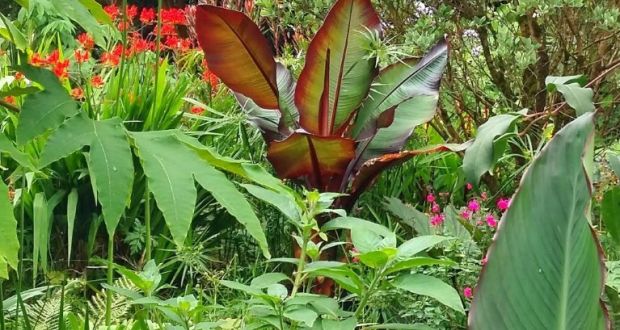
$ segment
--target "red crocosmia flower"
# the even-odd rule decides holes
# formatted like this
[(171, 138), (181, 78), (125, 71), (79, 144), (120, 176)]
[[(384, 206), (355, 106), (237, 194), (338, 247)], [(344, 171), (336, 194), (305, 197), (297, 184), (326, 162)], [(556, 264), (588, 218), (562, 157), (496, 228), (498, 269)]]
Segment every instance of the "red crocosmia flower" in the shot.
[(128, 7), (127, 5), (126, 12), (127, 20), (130, 22), (132, 22), (136, 17), (138, 13), (138, 9), (137, 6), (133, 5), (129, 5)]
[(76, 62), (81, 63), (79, 64), (86, 62), (90, 58), (90, 54), (88, 51), (84, 50), (79, 50), (79, 49), (74, 51), (74, 55)]
[(129, 21), (119, 21), (117, 25), (118, 30), (122, 32), (129, 30), (132, 27), (132, 23)]
[(124, 48), (122, 44), (118, 43), (120, 44), (116, 44), (116, 45), (112, 51), (112, 54), (115, 56), (120, 60), (120, 59), (124, 52), (124, 56), (127, 58), (131, 57), (132, 53), (132, 49), (128, 48)]
[(104, 10), (112, 20), (114, 20), (118, 17), (119, 13), (119, 10), (117, 6), (113, 4), (111, 5), (106, 6), (103, 8)]
[(203, 108), (197, 107), (195, 106), (190, 109), (190, 112), (193, 114), (197, 114), (197, 115), (202, 113), (204, 110)]
[(161, 14), (162, 20), (164, 23), (180, 25), (184, 25), (186, 24), (186, 20), (185, 15), (183, 10), (176, 8), (168, 8), (170, 9), (166, 9), (162, 10)]
[(7, 103), (15, 105), (13, 104), (15, 104), (15, 100), (14, 96), (9, 96), (11, 95), (4, 97), (3, 100)]
[[(168, 24), (164, 23), (161, 27), (160, 35), (176, 35), (177, 33), (175, 26), (172, 24)], [(155, 33), (157, 33), (156, 30)]]
[(470, 299), (473, 297), (473, 293), (471, 288), (469, 287), (465, 287), (463, 291), (463, 293), (465, 297), (465, 298)]
[(177, 48), (179, 45), (179, 38), (175, 36), (171, 35), (166, 37), (163, 43), (166, 47), (173, 48)]
[(192, 48), (193, 44), (192, 45), (192, 40), (188, 38), (184, 38), (180, 40), (180, 49), (183, 51), (187, 51)]
[(216, 90), (218, 86), (219, 81), (217, 77), (217, 76), (207, 69), (205, 69), (202, 76), (204, 81), (208, 82), (212, 89), (212, 90)]
[(96, 75), (91, 78), (91, 85), (95, 88), (99, 88), (103, 86), (104, 82), (101, 76), (100, 75)]
[(60, 55), (58, 50), (56, 49), (49, 54), (45, 60), (46, 64), (51, 65), (57, 63), (59, 60)]
[(31, 64), (34, 66), (39, 66), (46, 65), (47, 63), (45, 59), (38, 53), (34, 53), (31, 58), (30, 60), (30, 64)]
[(132, 38), (131, 42), (132, 46), (131, 45), (132, 49), (131, 49), (133, 54), (138, 54), (146, 51), (151, 49), (152, 44), (147, 41), (144, 39), (138, 36), (139, 37)]
[(144, 24), (150, 24), (154, 22), (155, 18), (155, 10), (152, 8), (143, 8), (140, 14), (139, 20)]
[(103, 53), (100, 59), (101, 63), (107, 66), (111, 66), (113, 67), (117, 66), (120, 62), (120, 57), (115, 54), (112, 52), (107, 52)]
[(24, 77), (24, 75), (20, 72), (16, 72), (14, 76), (15, 80), (19, 81), (23, 79)]
[(68, 71), (67, 71), (69, 64), (69, 60), (59, 60), (54, 64), (53, 69), (54, 74), (60, 79), (63, 79), (68, 77)]
[(91, 50), (94, 46), (94, 40), (91, 36), (86, 33), (81, 33), (77, 38), (78, 41), (84, 49), (89, 50)]
[(254, 5), (254, 0), (246, 0), (245, 3), (245, 8), (246, 12), (250, 17), (253, 11)]
[(78, 88), (73, 88), (71, 92), (71, 96), (77, 100), (82, 100), (84, 97), (84, 93), (82, 88), (76, 87)]

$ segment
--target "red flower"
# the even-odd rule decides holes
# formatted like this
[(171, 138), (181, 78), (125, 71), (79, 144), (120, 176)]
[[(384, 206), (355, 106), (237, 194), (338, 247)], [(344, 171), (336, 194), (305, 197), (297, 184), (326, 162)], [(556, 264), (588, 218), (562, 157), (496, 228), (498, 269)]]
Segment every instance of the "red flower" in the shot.
[[(168, 24), (164, 23), (161, 27), (160, 35), (176, 35), (177, 33), (175, 26), (172, 24)], [(156, 34), (156, 31), (155, 32)]]
[(7, 103), (15, 105), (13, 104), (15, 104), (15, 100), (14, 96), (9, 96), (11, 95), (4, 97), (4, 99), (3, 100)]
[(133, 5), (129, 5), (131, 6), (127, 6), (126, 11), (127, 20), (130, 22), (131, 22), (134, 20), (138, 13), (138, 9), (137, 6)]
[(59, 61), (59, 56), (60, 58), (59, 52), (57, 49), (53, 51), (49, 54), (45, 60), (46, 64), (49, 65), (54, 64)]
[(106, 52), (104, 53), (103, 53), (100, 59), (101, 63), (105, 65), (114, 67), (118, 65), (120, 61), (120, 57), (116, 55), (112, 52)]
[(113, 4), (111, 5), (106, 6), (103, 8), (104, 10), (112, 20), (115, 20), (119, 14), (119, 10), (117, 6)]
[(91, 36), (86, 33), (81, 33), (77, 38), (78, 41), (82, 46), (84, 48), (87, 50), (91, 50), (94, 46), (94, 40)]
[(203, 80), (204, 80), (209, 83), (212, 89), (215, 90), (217, 89), (219, 81), (217, 77), (217, 76), (207, 69), (205, 69), (203, 73)]
[(164, 45), (170, 48), (174, 48), (178, 47), (179, 43), (179, 38), (175, 36), (171, 35), (172, 36), (167, 36), (164, 41)]
[(465, 298), (470, 299), (473, 297), (473, 293), (471, 288), (470, 287), (466, 287), (465, 289), (464, 287), (463, 293), (465, 297)]
[(166, 9), (162, 10), (161, 14), (161, 18), (164, 23), (173, 24), (184, 25), (186, 24), (186, 20), (184, 11), (180, 9), (176, 8), (169, 8), (171, 9)]
[(84, 98), (84, 93), (82, 89), (83, 88), (76, 87), (78, 88), (73, 88), (71, 92), (71, 96), (77, 100), (80, 100)]
[(192, 40), (188, 38), (184, 38), (180, 40), (180, 49), (183, 51), (187, 51), (192, 48), (193, 44), (192, 45)]
[(101, 76), (100, 75), (96, 75), (91, 78), (91, 85), (95, 88), (99, 88), (103, 86), (104, 82)]
[(84, 50), (79, 50), (79, 49), (74, 51), (74, 55), (76, 62), (81, 63), (79, 64), (86, 62), (90, 58), (90, 54), (88, 51)]
[(139, 35), (131, 39), (131, 53), (136, 54), (144, 52), (153, 48), (153, 44), (142, 38)]
[(253, 11), (254, 5), (254, 0), (245, 0), (245, 8), (246, 12), (250, 17)]
[(140, 14), (139, 20), (144, 24), (151, 24), (155, 19), (155, 10), (152, 8), (143, 8)]
[(67, 71), (69, 64), (69, 60), (65, 60), (61, 61), (59, 60), (54, 64), (53, 69), (54, 74), (60, 79), (63, 79), (68, 77), (68, 71)]
[(24, 77), (24, 75), (20, 72), (16, 72), (14, 76), (15, 80), (19, 81), (23, 79)]
[(41, 55), (37, 53), (34, 53), (31, 58), (30, 63), (34, 66), (39, 66), (46, 65), (47, 63), (45, 59), (41, 57)]
[(117, 25), (118, 30), (122, 32), (128, 30), (132, 27), (132, 23), (129, 21), (119, 21)]
[(193, 114), (197, 114), (195, 115), (201, 114), (204, 110), (203, 108), (197, 107), (195, 106), (190, 109), (190, 112)]

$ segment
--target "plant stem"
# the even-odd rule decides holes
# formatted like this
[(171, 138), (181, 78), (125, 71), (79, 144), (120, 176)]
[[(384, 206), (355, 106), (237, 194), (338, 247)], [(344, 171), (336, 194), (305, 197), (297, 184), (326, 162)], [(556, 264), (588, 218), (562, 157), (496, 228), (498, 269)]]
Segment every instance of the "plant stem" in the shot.
[(371, 282), (357, 308), (355, 312), (355, 315), (358, 319), (364, 311), (365, 308), (371, 296), (374, 292), (373, 292), (381, 277), (383, 270), (380, 270), (382, 271), (376, 273), (375, 276)]
[(148, 186), (148, 182), (147, 180), (145, 191), (145, 228), (146, 232), (145, 245), (145, 261), (148, 262), (151, 258), (152, 243), (151, 232), (151, 220), (150, 197), (150, 191)]
[(302, 276), (306, 261), (306, 251), (308, 243), (309, 237), (310, 236), (305, 228), (303, 229), (302, 242), (301, 251), (299, 260), (296, 272), (294, 283), (291, 293), (291, 298), (294, 297), (302, 284)]
[[(113, 263), (114, 241), (114, 234), (109, 234), (108, 245), (108, 252), (107, 257), (108, 261), (107, 266), (107, 283), (110, 287), (113, 283)], [(112, 291), (108, 289), (106, 291), (106, 315), (105, 313), (106, 326), (111, 326)]]

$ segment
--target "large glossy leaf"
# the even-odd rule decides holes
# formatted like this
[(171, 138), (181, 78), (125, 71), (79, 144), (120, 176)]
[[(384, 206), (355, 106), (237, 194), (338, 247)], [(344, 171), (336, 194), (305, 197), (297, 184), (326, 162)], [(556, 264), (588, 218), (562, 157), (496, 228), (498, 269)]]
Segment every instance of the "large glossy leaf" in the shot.
[[(373, 78), (376, 73), (376, 59), (370, 56), (370, 39), (364, 34), (370, 32), (377, 33), (381, 30), (379, 17), (373, 8), (370, 0), (338, 0), (330, 11), (323, 24), (310, 44), (306, 58), (306, 63), (301, 73), (295, 94), (295, 102), (300, 110), (300, 122), (302, 127), (309, 132), (322, 135), (329, 135), (333, 132), (338, 131), (349, 121), (352, 113), (360, 104), (368, 92)], [(327, 101), (325, 105), (320, 103), (324, 95)]]
[(334, 178), (343, 175), (349, 163), (354, 158), (354, 141), (348, 139), (336, 137), (322, 137), (300, 132), (294, 133), (285, 140), (271, 143), (268, 149), (268, 159), (274, 167), (279, 177), (294, 179), (306, 176), (315, 187), (324, 187), (332, 185), (335, 181), (339, 186), (340, 180), (331, 180)]
[(246, 16), (240, 12), (208, 5), (196, 7), (196, 24), (195, 28), (199, 43), (203, 50), (210, 70), (216, 74), (229, 88), (250, 98), (259, 106), (266, 109), (277, 109), (279, 104), (276, 77), (276, 66), (270, 46), (256, 25)]
[(556, 90), (562, 93), (567, 102), (576, 112), (579, 115), (596, 110), (593, 103), (593, 89), (582, 87), (583, 82), (585, 81), (585, 77), (581, 75), (576, 76), (558, 77), (550, 76), (545, 79), (545, 83), (549, 91), (554, 91)]
[(17, 49), (24, 51), (28, 48), (28, 43), (25, 37), (21, 31), (4, 15), (0, 12), (0, 37), (6, 40), (10, 41), (14, 43)]
[[(458, 292), (452, 287), (444, 282), (434, 277), (420, 274), (407, 274), (397, 277), (392, 284), (397, 288), (421, 295), (428, 296), (435, 299), (458, 312), (465, 314), (465, 312)], [(490, 329), (494, 329), (492, 324)]]
[(499, 148), (502, 149), (506, 147), (505, 139), (497, 138), (507, 133), (510, 129), (514, 127), (514, 122), (519, 118), (519, 114), (503, 114), (489, 118), (488, 121), (481, 125), (478, 129), (475, 140), (469, 148), (467, 148), (463, 161), (463, 168), (467, 182), (477, 186), (481, 176), (486, 172), (492, 169), (496, 160), (495, 157), (495, 149)]
[(18, 144), (22, 144), (50, 129), (56, 128), (64, 122), (65, 118), (75, 115), (78, 110), (77, 104), (60, 83), (56, 76), (51, 71), (44, 69), (25, 65), (18, 68), (27, 78), (42, 85), (44, 90), (27, 96), (20, 112), (19, 123), (16, 130), (16, 138)]
[(93, 121), (93, 138), (90, 149), (88, 163), (91, 179), (96, 188), (98, 199), (102, 207), (102, 211), (108, 234), (113, 235), (131, 195), (134, 176), (134, 169), (131, 149), (120, 117), (103, 121)]
[(80, 113), (67, 120), (51, 134), (40, 156), (38, 167), (43, 168), (55, 161), (65, 157), (87, 145), (90, 145), (93, 140), (94, 132), (94, 125), (92, 120), (87, 117), (85, 113)]
[(588, 170), (584, 164), (592, 160), (583, 159), (591, 154), (593, 138), (593, 114), (585, 114), (575, 120), (560, 131), (536, 158), (523, 176), (520, 187), (512, 200), (511, 206), (501, 219), (495, 240), (488, 253), (488, 260), (483, 269), (472, 303), (469, 322), (471, 329), (603, 329), (605, 325), (603, 313), (599, 300), (603, 287), (603, 266), (599, 253), (597, 241), (589, 224), (591, 197), (591, 187)]
[(0, 242), (2, 242), (0, 245), (0, 279), (8, 279), (8, 270), (7, 265), (14, 269), (17, 269), (19, 258), (18, 260), (19, 242), (17, 236), (17, 223), (13, 212), (13, 208), (9, 199), (9, 190), (3, 180), (0, 180)]
[(194, 170), (191, 165), (195, 163), (192, 152), (180, 147), (179, 141), (172, 134), (164, 135), (158, 135), (148, 132), (132, 133), (145, 174), (148, 179), (148, 184), (159, 208), (163, 214), (167, 225), (177, 246), (183, 245), (192, 221), (197, 194), (193, 176)]
[(360, 108), (350, 135), (357, 139), (363, 131), (367, 131), (384, 111), (390, 110), (415, 96), (424, 95), (436, 95), (442, 74), (447, 63), (448, 53), (447, 41), (442, 40), (425, 55), (421, 60), (407, 59), (392, 65), (381, 71), (373, 83), (373, 89)]
[(34, 167), (29, 157), (26, 153), (19, 151), (15, 146), (4, 134), (0, 134), (0, 152), (6, 153), (15, 161), (23, 167), (32, 169)]

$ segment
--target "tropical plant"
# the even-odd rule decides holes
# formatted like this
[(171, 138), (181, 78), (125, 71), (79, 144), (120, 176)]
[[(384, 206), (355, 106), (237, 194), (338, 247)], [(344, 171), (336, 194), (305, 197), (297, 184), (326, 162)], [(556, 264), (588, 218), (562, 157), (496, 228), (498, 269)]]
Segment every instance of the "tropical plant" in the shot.
[(257, 26), (246, 16), (239, 12), (207, 5), (196, 8), (196, 32), (210, 70), (232, 89), (249, 120), (260, 129), (268, 146), (267, 157), (281, 178), (300, 180), (309, 189), (346, 193), (337, 203), (337, 207), (352, 208), (357, 198), (385, 168), (398, 164), (421, 153), (447, 149), (440, 146), (423, 150), (401, 151), (416, 126), (423, 124), (434, 117), (440, 79), (447, 61), (447, 42), (441, 41), (421, 59), (408, 58), (393, 64), (380, 71), (377, 63), (377, 48), (382, 44), (380, 19), (368, 0), (341, 0), (336, 2), (309, 46), (304, 67), (297, 82), (284, 65), (275, 61), (269, 45)]

